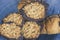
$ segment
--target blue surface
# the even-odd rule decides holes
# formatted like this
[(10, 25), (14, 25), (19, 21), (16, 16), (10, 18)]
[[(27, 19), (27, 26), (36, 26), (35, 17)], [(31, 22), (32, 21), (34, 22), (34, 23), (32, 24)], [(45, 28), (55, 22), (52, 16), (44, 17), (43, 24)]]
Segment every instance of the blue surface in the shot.
[(0, 35), (0, 40), (7, 40), (7, 39), (1, 36)]
[[(17, 5), (19, 0), (0, 0), (0, 22), (1, 24), (1, 20), (7, 15), (12, 12), (17, 12), (18, 10), (17, 9)], [(58, 14), (60, 13), (60, 0), (45, 0), (45, 2), (49, 4), (48, 10), (47, 11), (47, 15)], [(60, 40), (60, 34), (55, 34), (57, 35), (42, 35), (37, 39), (40, 40)], [(0, 40), (5, 40), (5, 38), (1, 36), (0, 35)]]
[(48, 11), (47, 10), (47, 15), (58, 14), (60, 13), (60, 0), (45, 0), (45, 2), (49, 4)]

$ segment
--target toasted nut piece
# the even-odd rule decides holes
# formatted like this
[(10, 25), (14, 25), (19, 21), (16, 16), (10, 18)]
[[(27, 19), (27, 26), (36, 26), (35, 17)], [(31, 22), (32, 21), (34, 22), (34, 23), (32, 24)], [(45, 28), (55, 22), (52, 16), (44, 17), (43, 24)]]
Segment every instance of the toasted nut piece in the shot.
[(32, 1), (30, 0), (22, 0), (18, 5), (18, 10), (20, 10), (26, 3), (30, 3)]
[(24, 3), (19, 3), (18, 6), (18, 10), (19, 10), (26, 4)]

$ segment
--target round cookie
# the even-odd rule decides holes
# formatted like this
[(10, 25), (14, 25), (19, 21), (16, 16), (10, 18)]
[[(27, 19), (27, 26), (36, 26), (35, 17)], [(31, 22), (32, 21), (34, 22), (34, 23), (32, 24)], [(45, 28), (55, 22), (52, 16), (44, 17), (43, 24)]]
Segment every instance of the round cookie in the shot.
[(21, 34), (21, 29), (18, 25), (17, 27), (15, 23), (6, 24), (8, 23), (3, 23), (1, 27), (1, 35), (2, 35), (8, 38), (16, 38), (16, 39), (20, 37), (21, 36), (20, 32)]
[(40, 26), (35, 22), (31, 22), (33, 21), (29, 22), (26, 22), (23, 26), (22, 30), (23, 32), (23, 36), (28, 39), (35, 38), (37, 38), (40, 34)]
[(40, 19), (45, 17), (45, 6), (42, 4), (38, 2), (32, 2), (30, 3), (25, 5), (23, 9), (26, 16), (33, 19)]
[(53, 15), (51, 16), (47, 18), (46, 18), (44, 26), (42, 32), (45, 28), (46, 31), (45, 32), (44, 30), (45, 34), (47, 33), (48, 34), (58, 34), (59, 32), (59, 26), (60, 28), (59, 24), (60, 20), (58, 19), (60, 19), (58, 15)]
[(7, 17), (2, 20), (5, 22), (13, 22), (17, 24), (15, 25), (21, 25), (23, 19), (22, 15), (21, 15), (17, 13), (13, 13), (7, 16)]

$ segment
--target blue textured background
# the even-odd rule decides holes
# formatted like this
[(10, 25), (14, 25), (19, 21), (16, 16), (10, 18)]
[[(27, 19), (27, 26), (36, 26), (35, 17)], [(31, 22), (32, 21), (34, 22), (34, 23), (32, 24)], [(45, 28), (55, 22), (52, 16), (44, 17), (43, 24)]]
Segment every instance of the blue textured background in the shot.
[[(0, 22), (1, 24), (1, 20), (7, 15), (12, 12), (17, 12), (18, 10), (17, 9), (17, 5), (19, 0), (0, 0)], [(58, 14), (60, 13), (60, 0), (45, 0), (45, 2), (49, 4), (48, 10), (47, 11), (47, 15)], [(55, 34), (57, 35), (42, 35), (37, 39), (40, 40), (60, 40), (60, 34)], [(6, 38), (5, 38), (1, 36), (0, 35), (0, 40), (6, 40)]]

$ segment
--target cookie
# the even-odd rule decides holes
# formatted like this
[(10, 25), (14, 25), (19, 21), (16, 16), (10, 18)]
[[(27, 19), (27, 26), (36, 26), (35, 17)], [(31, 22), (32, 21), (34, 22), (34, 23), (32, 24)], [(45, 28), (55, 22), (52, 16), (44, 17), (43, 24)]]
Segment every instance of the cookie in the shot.
[(8, 38), (16, 38), (16, 39), (20, 37), (21, 35), (21, 29), (18, 25), (17, 27), (15, 23), (6, 24), (8, 23), (3, 23), (1, 27), (1, 35), (2, 35)]
[(25, 5), (23, 9), (21, 10), (24, 10), (25, 15), (30, 18), (35, 19), (40, 19), (45, 17), (45, 6), (42, 4), (38, 2), (32, 2), (30, 3)]
[[(60, 19), (58, 15), (53, 15), (51, 16), (46, 18), (45, 22), (44, 26), (45, 25), (43, 28), (43, 31), (45, 29), (47, 34), (58, 34), (59, 32), (59, 26), (60, 28), (59, 23), (60, 20), (58, 19)], [(44, 29), (44, 27), (45, 27), (45, 28)]]
[(24, 24), (22, 29), (24, 38), (30, 39), (33, 38), (38, 38), (38, 37), (40, 34), (40, 26), (35, 22), (31, 22), (33, 21), (29, 22), (31, 21), (27, 22)]
[(5, 22), (13, 22), (17, 25), (21, 25), (23, 19), (22, 15), (21, 15), (17, 13), (13, 13), (7, 16), (7, 17), (2, 20)]

